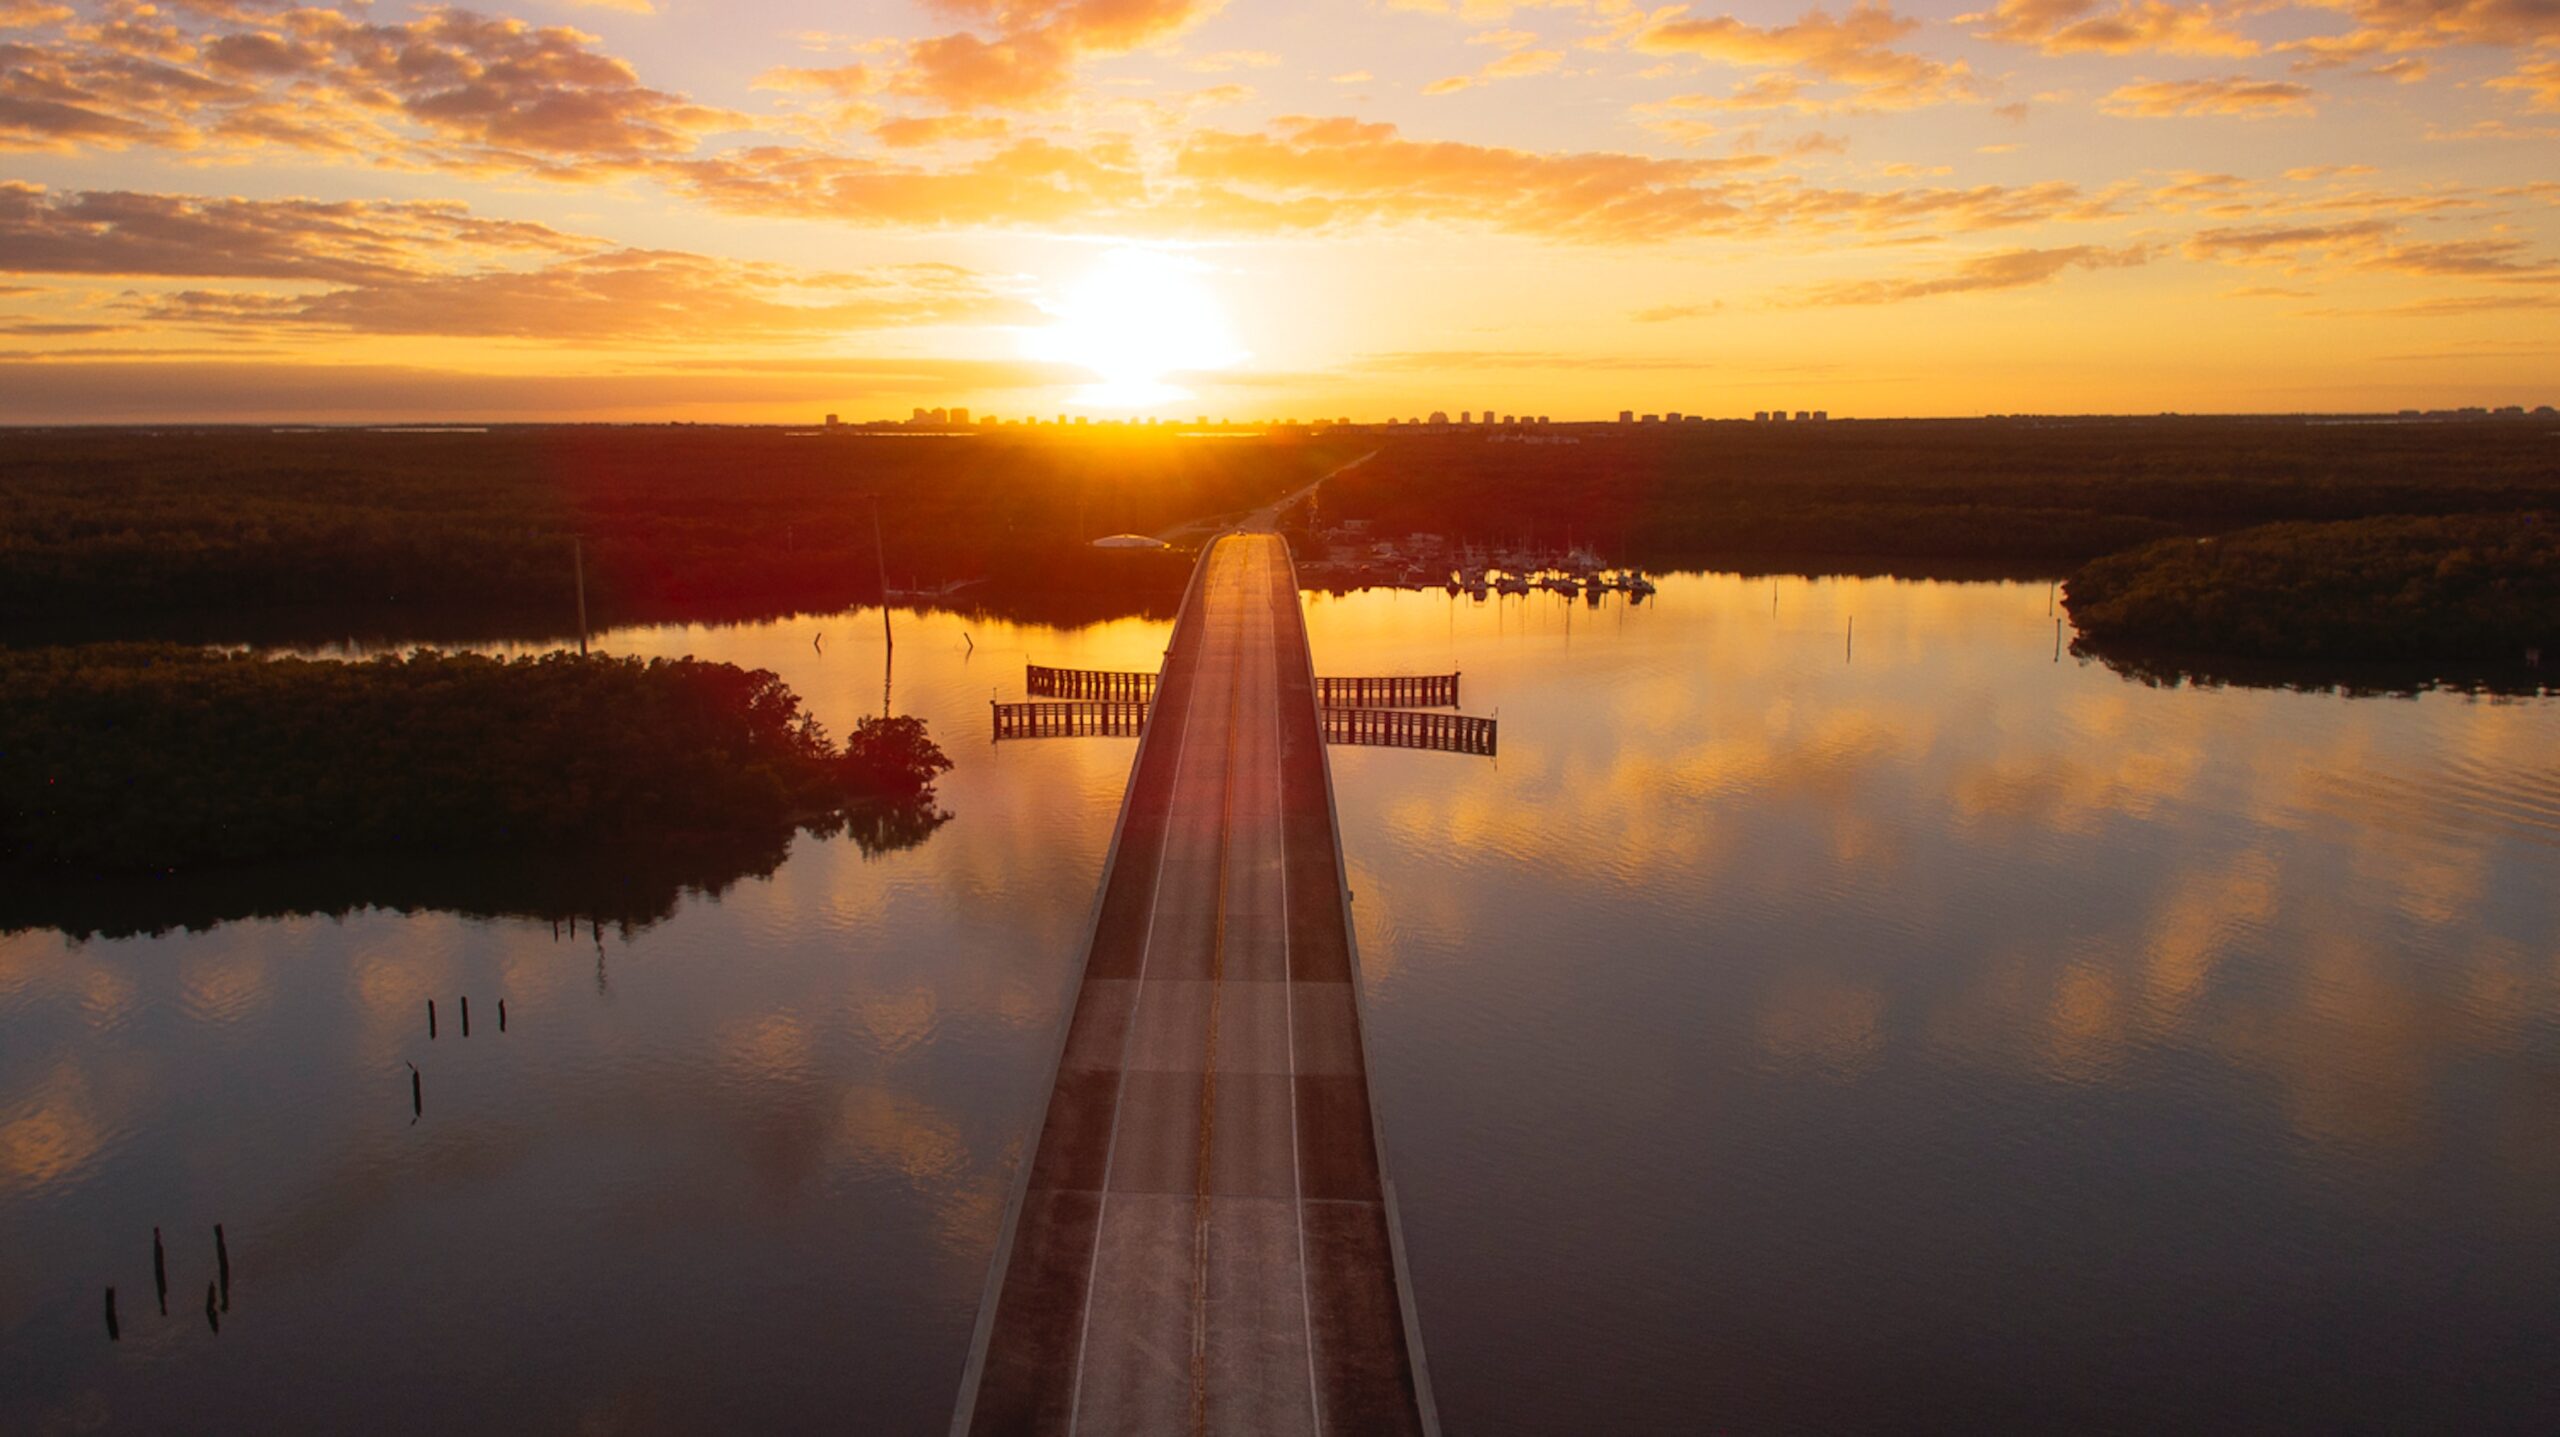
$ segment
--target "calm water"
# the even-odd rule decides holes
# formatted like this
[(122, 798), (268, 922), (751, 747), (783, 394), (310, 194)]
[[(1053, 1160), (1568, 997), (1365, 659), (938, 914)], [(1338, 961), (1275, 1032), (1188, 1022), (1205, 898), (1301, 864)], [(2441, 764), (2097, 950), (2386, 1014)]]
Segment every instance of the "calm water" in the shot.
[[(1370, 1001), (1372, 1058), (1443, 1418), (1453, 1431), (2552, 1431), (2560, 1327), (2560, 701), (2149, 689), (2055, 651), (2044, 585), (1676, 578), (1641, 609), (1384, 593), (1310, 602), (1320, 672), (1464, 670), (1469, 711), (1501, 714), (1501, 759), (1337, 748), (1333, 758)], [(801, 839), (784, 866), (629, 933), (378, 909), (132, 939), (0, 936), (0, 1432), (936, 1430), (948, 1417), (1006, 1185), (1037, 1106), (1133, 741), (984, 742), (987, 698), (1019, 696), (1023, 661), (1151, 667), (1167, 628), (1137, 621), (1068, 631), (902, 617), (894, 704), (927, 717), (959, 763), (942, 788), (954, 820), (912, 851)], [(780, 670), (839, 729), (882, 703), (877, 612), (745, 627), (617, 631), (608, 650), (718, 657)], [(230, 1241), (233, 1303), (216, 1335), (202, 1313), (217, 1220)], [(157, 1315), (149, 1243), (167, 1236), (171, 1315)], [(124, 1340), (107, 1342), (100, 1307), (117, 1287)]]

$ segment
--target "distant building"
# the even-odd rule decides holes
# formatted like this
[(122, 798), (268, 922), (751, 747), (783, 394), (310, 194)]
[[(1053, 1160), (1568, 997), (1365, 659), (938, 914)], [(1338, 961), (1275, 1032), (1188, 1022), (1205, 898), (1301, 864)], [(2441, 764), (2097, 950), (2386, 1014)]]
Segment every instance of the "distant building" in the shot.
[(1640, 423), (1644, 425), (1652, 425), (1660, 422), (1660, 415), (1648, 413), (1641, 416)]
[(827, 413), (824, 422), (826, 427), (831, 429), (841, 427), (840, 415), (834, 413)]
[(1636, 415), (1630, 410), (1621, 410), (1617, 421), (1623, 425), (1634, 423)]
[(1474, 422), (1473, 415), (1473, 411), (1461, 411), (1459, 423), (1470, 425)]
[(1755, 411), (1753, 418), (1754, 422), (1766, 423), (1770, 418), (1769, 411), (1765, 410)]
[(1824, 422), (1828, 420), (1828, 412), (1820, 409), (1812, 412), (1811, 418), (1817, 422)]
[(1813, 412), (1809, 411), (1800, 410), (1795, 412), (1794, 419), (1798, 422), (1807, 422), (1811, 420)]
[(1429, 417), (1429, 423), (1436, 426), (1446, 426), (1449, 421), (1445, 411), (1433, 411)]
[(1665, 422), (1675, 424), (1683, 422), (1684, 416), (1682, 412), (1672, 411), (1664, 416)]
[(948, 412), (947, 423), (955, 427), (966, 426), (970, 421), (970, 410), (965, 407), (953, 407)]

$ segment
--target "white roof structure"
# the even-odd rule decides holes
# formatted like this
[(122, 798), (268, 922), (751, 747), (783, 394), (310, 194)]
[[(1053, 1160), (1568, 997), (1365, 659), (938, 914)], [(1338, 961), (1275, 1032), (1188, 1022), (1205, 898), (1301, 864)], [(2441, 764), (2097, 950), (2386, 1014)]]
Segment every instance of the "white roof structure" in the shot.
[(1160, 549), (1170, 547), (1162, 541), (1143, 535), (1124, 533), (1093, 540), (1090, 547), (1108, 549)]

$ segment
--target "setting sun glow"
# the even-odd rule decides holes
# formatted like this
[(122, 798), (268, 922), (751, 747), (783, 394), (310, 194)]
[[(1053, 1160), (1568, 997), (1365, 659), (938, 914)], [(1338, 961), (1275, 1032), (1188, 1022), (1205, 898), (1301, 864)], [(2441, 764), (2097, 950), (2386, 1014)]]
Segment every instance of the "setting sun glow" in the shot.
[(1074, 403), (1090, 408), (1141, 408), (1190, 397), (1190, 391), (1170, 382), (1172, 376), (1228, 368), (1247, 357), (1235, 341), (1225, 310), (1206, 278), (1210, 267), (1187, 256), (1159, 249), (1126, 247), (1111, 250), (1058, 301), (1044, 306), (1053, 317), (1048, 325), (1024, 333), (1025, 357), (1071, 365), (1091, 371), (1097, 382), (1075, 392)]

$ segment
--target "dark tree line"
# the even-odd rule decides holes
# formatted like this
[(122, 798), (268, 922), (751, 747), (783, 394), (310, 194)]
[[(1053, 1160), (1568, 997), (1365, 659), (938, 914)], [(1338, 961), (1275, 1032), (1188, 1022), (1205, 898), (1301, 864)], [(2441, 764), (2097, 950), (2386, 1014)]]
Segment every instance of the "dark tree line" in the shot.
[(2560, 454), (2548, 423), (2529, 421), (2420, 425), (2322, 425), (2280, 420), (2165, 419), (2053, 421), (1877, 421), (1587, 431), (1576, 445), (1493, 444), (1478, 436), (1419, 436), (1391, 441), (1376, 458), (1325, 486), (1326, 517), (1369, 519), (1381, 533), (1431, 532), (1475, 542), (1590, 543), (1615, 560), (1665, 567), (1997, 564), (2017, 573), (2060, 576), (2084, 561), (2172, 535), (2203, 535), (2285, 520), (2336, 520), (2388, 514), (2434, 515), (2560, 507)]
[(2094, 560), (2070, 578), (2065, 601), (2084, 638), (2096, 648), (2118, 645), (2249, 658), (2371, 662), (2462, 660), (2516, 663), (2537, 647), (2560, 665), (2560, 525), (2548, 514), (2525, 513), (2261, 526), (2210, 538), (2168, 540)]
[(718, 663), (560, 654), (513, 660), (431, 652), (352, 663), (279, 659), (156, 645), (93, 645), (0, 652), (0, 862), (119, 870), (349, 853), (488, 853), (584, 842), (667, 846), (707, 836), (760, 838), (777, 849), (801, 825), (892, 835), (930, 831), (934, 779), (950, 764), (916, 719), (867, 719), (839, 746), (774, 674)]
[(1178, 598), (1187, 568), (1088, 549), (1090, 539), (1120, 531), (1155, 532), (1199, 515), (1254, 508), (1340, 461), (1342, 445), (1281, 439), (1214, 442), (1139, 435), (913, 437), (796, 436), (774, 429), (533, 427), (480, 434), (272, 433), (257, 430), (0, 432), (0, 623), (37, 636), (231, 636), (244, 618), (376, 616), (410, 632), (574, 632), (573, 540), (583, 547), (590, 621), (729, 620), (877, 601), (884, 577), (897, 590), (979, 580), (985, 595), (1093, 593)]

